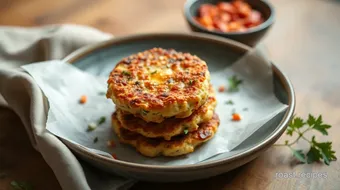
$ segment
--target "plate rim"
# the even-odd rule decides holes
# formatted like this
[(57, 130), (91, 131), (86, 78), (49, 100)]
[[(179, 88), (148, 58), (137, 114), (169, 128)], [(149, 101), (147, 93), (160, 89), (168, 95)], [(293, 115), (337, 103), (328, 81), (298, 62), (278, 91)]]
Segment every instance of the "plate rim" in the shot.
[[(184, 169), (189, 170), (193, 170), (204, 169), (230, 163), (235, 160), (243, 158), (250, 154), (255, 153), (267, 148), (272, 142), (277, 140), (282, 134), (284, 132), (293, 116), (296, 102), (294, 89), (292, 84), (285, 73), (282, 72), (275, 64), (271, 62), (274, 76), (275, 74), (288, 94), (288, 104), (287, 111), (275, 130), (266, 138), (262, 140), (254, 146), (241, 152), (229, 157), (216, 160), (186, 165), (170, 166), (154, 165), (134, 163), (117, 159), (109, 158), (89, 151), (80, 145), (73, 144), (63, 139), (60, 140), (67, 145), (71, 149), (79, 154), (85, 156), (89, 159), (100, 162), (103, 162), (110, 165), (119, 165), (119, 167), (125, 167), (137, 169), (152, 169), (159, 172), (173, 172), (180, 171)], [(236, 41), (222, 37), (206, 34), (193, 32), (191, 33), (147, 33), (131, 35), (121, 37), (117, 37), (101, 42), (83, 47), (74, 51), (63, 59), (62, 61), (67, 62), (72, 64), (76, 61), (97, 50), (104, 49), (113, 45), (121, 43), (125, 43), (136, 40), (144, 40), (147, 38), (162, 38), (166, 37), (173, 38), (187, 38), (213, 41), (219, 43), (228, 44), (228, 45), (241, 50), (245, 52), (251, 50), (252, 48), (246, 45)]]

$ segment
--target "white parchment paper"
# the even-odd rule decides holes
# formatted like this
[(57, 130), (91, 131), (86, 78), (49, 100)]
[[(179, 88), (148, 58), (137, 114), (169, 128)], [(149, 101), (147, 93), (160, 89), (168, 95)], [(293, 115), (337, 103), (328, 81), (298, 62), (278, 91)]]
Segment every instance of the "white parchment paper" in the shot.
[[(84, 72), (67, 63), (56, 60), (27, 65), (21, 67), (25, 70), (33, 77), (47, 98), (50, 106), (46, 126), (47, 130), (55, 135), (71, 142), (85, 147), (96, 153), (111, 157), (112, 153), (116, 154), (118, 159), (137, 163), (161, 165), (178, 165), (193, 164), (210, 158), (217, 155), (231, 150), (241, 143), (272, 118), (279, 113), (285, 110), (288, 107), (278, 101), (273, 92), (273, 79), (271, 67), (269, 63), (263, 64), (265, 60), (256, 53), (249, 53), (232, 65), (218, 72), (211, 73), (211, 81), (216, 91), (218, 104), (217, 103), (216, 111), (219, 116), (221, 121), (218, 131), (213, 139), (199, 147), (196, 151), (190, 154), (176, 158), (150, 158), (142, 156), (133, 148), (128, 145), (120, 144), (111, 127), (111, 115), (115, 109), (115, 105), (102, 94), (106, 92), (107, 87), (106, 78), (97, 77)], [(220, 85), (225, 85), (228, 89), (228, 78), (234, 75), (243, 80), (239, 91), (235, 93), (225, 92), (218, 92), (217, 90)], [(106, 117), (105, 123), (99, 126), (93, 132), (86, 132), (89, 123), (95, 122), (102, 116)], [(242, 120), (238, 122), (231, 121), (231, 116), (233, 111), (241, 114)], [(87, 104), (79, 104), (79, 98), (85, 94), (88, 98)], [(116, 142), (116, 146), (112, 148), (107, 146), (107, 141), (112, 139)], [(232, 100), (234, 105), (225, 104), (227, 100)], [(94, 143), (96, 136), (98, 141)]]

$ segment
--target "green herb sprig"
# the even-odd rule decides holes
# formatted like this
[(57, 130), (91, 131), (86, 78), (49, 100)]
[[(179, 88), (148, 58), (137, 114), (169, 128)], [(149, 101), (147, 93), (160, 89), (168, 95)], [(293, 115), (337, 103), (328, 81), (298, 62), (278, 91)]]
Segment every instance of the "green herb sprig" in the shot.
[(230, 105), (234, 105), (234, 102), (231, 100), (229, 100), (225, 102), (225, 104)]
[(106, 120), (107, 119), (103, 116), (99, 118), (97, 122), (98, 126), (99, 125), (103, 124)]
[(228, 91), (231, 92), (235, 92), (239, 91), (239, 85), (243, 83), (243, 80), (239, 79), (236, 75), (234, 75), (228, 79), (229, 85)]
[(97, 120), (97, 123), (91, 122), (93, 123), (88, 124), (87, 132), (89, 132), (93, 131), (100, 125), (104, 123), (105, 123), (106, 119), (107, 118), (103, 116), (101, 117)]
[[(277, 146), (284, 146), (289, 147), (296, 159), (303, 163), (310, 163), (317, 162), (322, 160), (327, 165), (329, 165), (331, 161), (335, 161), (336, 159), (335, 152), (332, 148), (332, 142), (318, 142), (315, 136), (310, 140), (304, 136), (307, 132), (314, 130), (319, 132), (324, 135), (329, 135), (327, 130), (331, 128), (331, 125), (325, 124), (323, 122), (321, 114), (317, 118), (309, 114), (308, 118), (306, 121), (299, 117), (294, 116), (287, 129), (286, 132), (287, 135), (291, 136), (296, 133), (298, 136), (294, 141), (290, 142), (287, 139), (284, 144), (274, 144)], [(301, 150), (294, 149), (292, 146), (297, 143), (301, 138), (310, 144), (310, 149), (306, 154)]]

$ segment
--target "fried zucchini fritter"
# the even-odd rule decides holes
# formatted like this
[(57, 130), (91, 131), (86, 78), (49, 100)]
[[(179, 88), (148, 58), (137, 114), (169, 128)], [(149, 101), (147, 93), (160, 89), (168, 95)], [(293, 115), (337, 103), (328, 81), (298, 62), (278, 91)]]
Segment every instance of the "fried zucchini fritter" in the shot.
[(118, 108), (141, 118), (147, 122), (153, 122), (160, 123), (166, 118), (174, 117), (179, 118), (184, 118), (189, 116), (196, 110), (205, 103), (208, 98), (210, 82), (210, 74), (207, 66), (205, 62), (199, 58), (188, 53), (177, 52), (172, 49), (167, 50), (159, 48), (153, 48), (153, 49), (135, 54), (121, 60), (112, 71), (108, 80), (108, 85), (107, 98), (111, 98)]
[(112, 122), (113, 128), (115, 132), (119, 138), (121, 143), (129, 144), (135, 147), (142, 155), (150, 157), (162, 156), (168, 156), (172, 157), (174, 156), (178, 156), (190, 153), (194, 151), (196, 147), (209, 140), (213, 137), (217, 130), (220, 122), (218, 115), (215, 113), (210, 121), (206, 122), (200, 124), (200, 127), (196, 131), (188, 133), (189, 134), (174, 137), (169, 141), (159, 138), (158, 139), (145, 137), (137, 133), (129, 131), (129, 130), (122, 128), (120, 123), (118, 120), (115, 112), (112, 116)]
[(122, 127), (130, 131), (138, 133), (146, 137), (153, 138), (157, 138), (161, 137), (169, 141), (171, 137), (189, 132), (196, 131), (200, 123), (206, 122), (210, 120), (213, 116), (215, 107), (217, 103), (213, 87), (211, 85), (210, 90), (210, 94), (207, 102), (194, 112), (190, 116), (186, 118), (177, 118), (173, 117), (165, 120), (161, 123), (146, 122), (140, 118), (135, 117), (131, 114), (121, 110), (117, 108), (117, 117)]

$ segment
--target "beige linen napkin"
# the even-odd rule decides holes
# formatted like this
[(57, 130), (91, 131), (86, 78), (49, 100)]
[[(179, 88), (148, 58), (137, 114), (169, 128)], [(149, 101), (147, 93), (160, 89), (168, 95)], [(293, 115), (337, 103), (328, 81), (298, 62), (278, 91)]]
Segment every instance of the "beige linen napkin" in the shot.
[[(112, 36), (89, 27), (73, 25), (55, 25), (38, 28), (0, 27), (0, 106), (4, 106), (10, 108), (18, 115), (25, 127), (34, 148), (40, 152), (45, 160), (52, 169), (62, 188), (66, 190), (85, 190), (89, 189), (100, 190), (126, 189), (134, 183), (134, 180), (130, 180), (104, 173), (78, 161), (69, 149), (57, 138), (45, 130), (46, 119), (47, 115), (47, 102), (41, 91), (32, 78), (18, 67), (25, 64), (53, 59), (61, 59), (73, 51), (83, 46), (111, 38)], [(0, 117), (2, 120), (6, 118)]]

